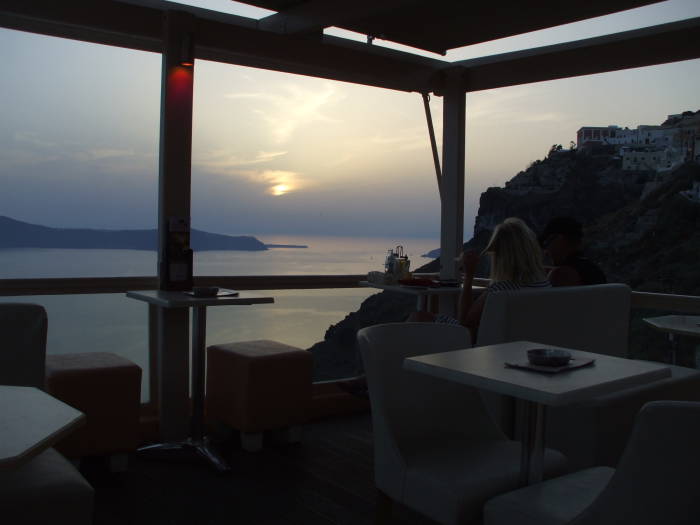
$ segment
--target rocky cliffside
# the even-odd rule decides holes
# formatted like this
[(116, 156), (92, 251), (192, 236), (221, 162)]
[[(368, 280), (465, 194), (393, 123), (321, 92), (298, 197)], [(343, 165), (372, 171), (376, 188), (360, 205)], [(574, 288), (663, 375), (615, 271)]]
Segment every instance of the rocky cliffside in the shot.
[(358, 375), (361, 371), (361, 365), (359, 360), (355, 342), (357, 331), (365, 327), (381, 323), (399, 322), (404, 321), (407, 315), (415, 309), (416, 300), (414, 296), (387, 292), (381, 292), (367, 298), (362, 304), (359, 310), (351, 313), (340, 322), (329, 327), (325, 335), (324, 340), (314, 345), (309, 349), (314, 357), (314, 380), (317, 381)]
[(697, 269), (697, 261), (700, 254), (700, 202), (697, 191), (691, 191), (700, 185), (700, 163), (686, 163), (657, 182), (655, 189), (643, 197), (601, 218), (586, 230), (588, 255), (599, 262), (606, 272), (610, 281), (627, 283), (636, 290), (679, 294), (700, 295), (700, 273)]
[[(697, 270), (697, 258), (700, 253), (700, 164), (688, 162), (674, 171), (661, 176), (649, 171), (622, 171), (619, 158), (603, 147), (585, 152), (565, 151), (552, 152), (547, 158), (536, 162), (507, 182), (503, 188), (490, 188), (482, 194), (472, 239), (465, 244), (466, 248), (483, 249), (494, 227), (504, 219), (513, 216), (522, 218), (538, 233), (551, 217), (564, 215), (575, 217), (585, 225), (587, 255), (600, 264), (611, 282), (624, 282), (639, 290), (700, 295), (700, 274)], [(403, 320), (414, 308), (413, 298), (385, 292), (368, 298), (359, 310), (328, 330), (324, 341), (311, 348), (317, 364), (317, 378), (353, 375), (357, 368), (354, 339), (357, 329), (374, 324)], [(437, 259), (418, 269), (424, 271), (438, 271)], [(485, 276), (489, 269), (483, 264), (479, 272)]]
[[(656, 174), (642, 171), (638, 172), (624, 171), (620, 168), (621, 161), (608, 148), (599, 148), (594, 151), (587, 153), (566, 150), (552, 153), (545, 159), (533, 162), (526, 170), (520, 172), (502, 187), (493, 187), (482, 193), (472, 239), (465, 243), (465, 247), (481, 249), (485, 246), (495, 226), (508, 217), (520, 217), (537, 232), (541, 231), (549, 219), (555, 216), (573, 216), (587, 226), (595, 223), (601, 218), (634, 202), (638, 202), (646, 188), (656, 179)], [(438, 271), (437, 260), (422, 267), (423, 271)], [(487, 270), (485, 265), (480, 269), (482, 274)]]

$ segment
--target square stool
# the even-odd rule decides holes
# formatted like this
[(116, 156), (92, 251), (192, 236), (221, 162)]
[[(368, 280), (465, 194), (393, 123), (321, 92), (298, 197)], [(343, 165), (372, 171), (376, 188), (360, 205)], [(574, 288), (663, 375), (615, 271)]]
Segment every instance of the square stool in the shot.
[(57, 398), (86, 414), (86, 424), (72, 433), (54, 447), (63, 454), (73, 458), (94, 455), (112, 455), (114, 469), (121, 470), (115, 462), (125, 460), (125, 454), (134, 450), (140, 445), (141, 368), (130, 360), (111, 353), (91, 352), (56, 355), (48, 355), (46, 359), (46, 391)]
[(288, 441), (298, 441), (300, 437), (300, 424), (306, 421), (311, 399), (312, 379), (312, 355), (305, 350), (270, 340), (255, 340), (208, 346), (207, 353), (206, 412), (209, 421), (218, 421), (240, 431), (242, 447), (250, 452), (262, 449), (263, 430), (286, 429)]

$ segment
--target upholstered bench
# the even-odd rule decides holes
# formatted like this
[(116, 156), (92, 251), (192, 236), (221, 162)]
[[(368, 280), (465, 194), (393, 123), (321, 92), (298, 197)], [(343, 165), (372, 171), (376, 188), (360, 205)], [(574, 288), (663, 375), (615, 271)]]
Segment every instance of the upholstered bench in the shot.
[(255, 451), (262, 448), (263, 430), (286, 429), (288, 441), (297, 441), (300, 436), (301, 423), (305, 422), (311, 398), (312, 378), (312, 355), (305, 350), (277, 342), (266, 340), (257, 340), (215, 345), (207, 347), (206, 415), (209, 421), (223, 423), (241, 432), (241, 442), (244, 450)]
[(140, 429), (139, 424), (140, 412), (141, 368), (130, 360), (111, 353), (92, 352), (46, 356), (46, 391), (55, 397), (83, 412), (86, 416), (86, 424), (56, 445), (56, 449), (68, 457), (79, 457), (97, 455), (111, 455), (114, 469), (124, 468), (125, 453), (135, 450), (140, 445)]
[(73, 465), (53, 449), (49, 448), (21, 466), (6, 470), (0, 470), (0, 522), (7, 524), (40, 525), (53, 524), (89, 525), (93, 522), (94, 490)]

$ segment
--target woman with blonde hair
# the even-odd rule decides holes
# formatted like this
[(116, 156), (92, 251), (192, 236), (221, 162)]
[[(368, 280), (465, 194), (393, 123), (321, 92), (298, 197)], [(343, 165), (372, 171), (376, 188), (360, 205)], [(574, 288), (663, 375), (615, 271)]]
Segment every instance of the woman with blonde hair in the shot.
[[(481, 315), (488, 294), (497, 292), (527, 288), (551, 287), (543, 267), (541, 250), (536, 235), (520, 218), (507, 218), (495, 228), (488, 244), (482, 253), (490, 256), (491, 268), (490, 275), (491, 283), (474, 302), (472, 294), (472, 287), (479, 256), (478, 252), (472, 250), (464, 252), (462, 256), (462, 265), (464, 272), (464, 285), (460, 295), (457, 321), (469, 329), (475, 343)], [(445, 321), (438, 316), (438, 322)]]

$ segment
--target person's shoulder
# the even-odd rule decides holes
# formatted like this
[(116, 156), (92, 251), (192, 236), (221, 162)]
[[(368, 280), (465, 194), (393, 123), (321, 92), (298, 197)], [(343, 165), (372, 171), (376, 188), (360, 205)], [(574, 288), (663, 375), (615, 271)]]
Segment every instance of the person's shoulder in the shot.
[(582, 284), (582, 278), (576, 267), (566, 265), (562, 266), (556, 267), (549, 273), (548, 278), (552, 286), (558, 287), (559, 286), (576, 286)]
[(492, 292), (511, 291), (518, 290), (522, 287), (517, 283), (513, 281), (505, 280), (501, 281), (494, 282), (489, 285), (487, 289), (488, 292)]
[(568, 267), (576, 271), (579, 277), (579, 284), (586, 285), (603, 284), (607, 282), (606, 276), (600, 267), (596, 263), (579, 253), (571, 257), (563, 267)]
[(552, 287), (552, 285), (549, 279), (543, 279), (545, 280), (530, 283), (526, 285), (524, 285), (528, 288), (548, 288)]

